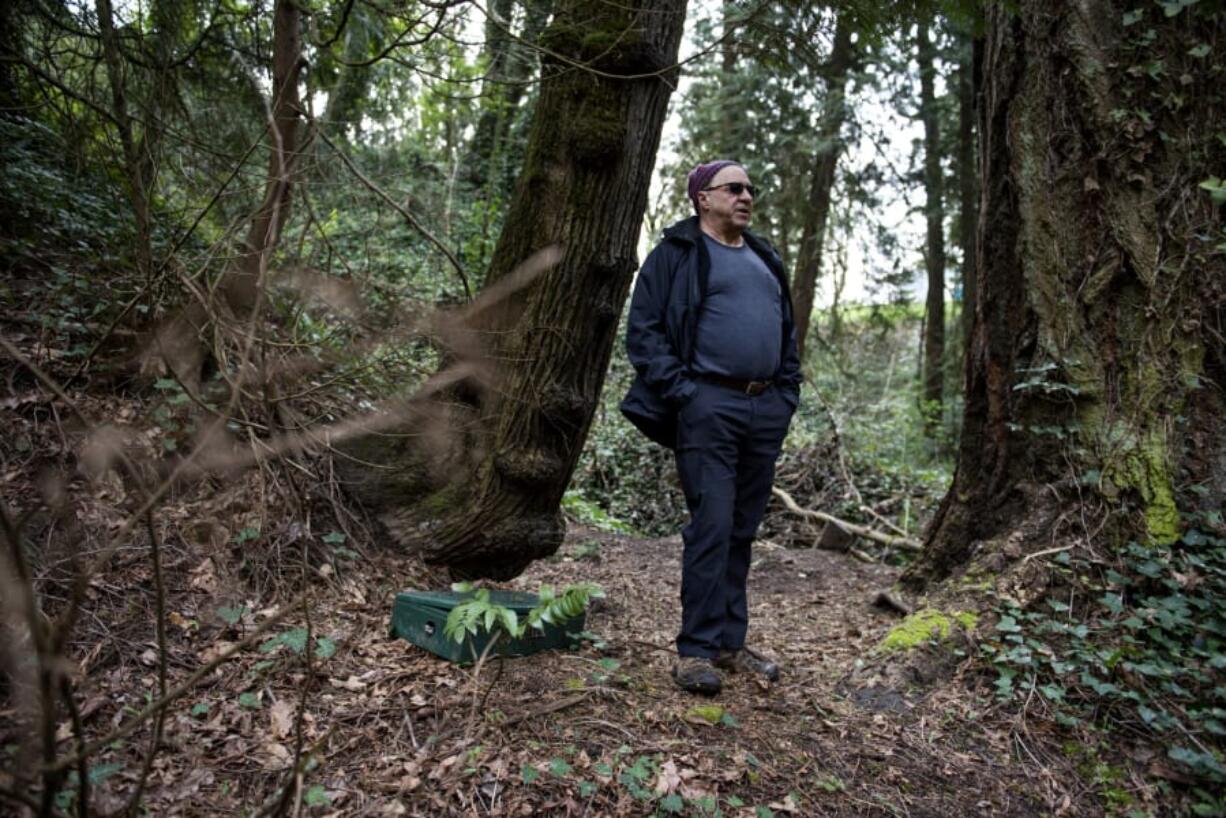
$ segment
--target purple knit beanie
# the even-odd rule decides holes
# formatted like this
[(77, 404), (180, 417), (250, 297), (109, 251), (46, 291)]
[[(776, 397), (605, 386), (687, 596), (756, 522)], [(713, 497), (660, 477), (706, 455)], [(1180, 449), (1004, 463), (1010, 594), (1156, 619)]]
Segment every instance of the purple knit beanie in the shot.
[(708, 186), (711, 180), (724, 168), (730, 166), (743, 167), (740, 163), (732, 160), (716, 160), (708, 163), (697, 165), (689, 174), (687, 178), (687, 190), (688, 196), (693, 204), (696, 212), (698, 212), (698, 202), (697, 197), (698, 193)]

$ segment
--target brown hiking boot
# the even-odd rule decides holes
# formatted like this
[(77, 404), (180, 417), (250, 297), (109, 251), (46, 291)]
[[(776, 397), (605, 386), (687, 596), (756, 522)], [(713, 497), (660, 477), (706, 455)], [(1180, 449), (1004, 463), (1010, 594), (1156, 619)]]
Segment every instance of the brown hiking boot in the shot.
[(739, 650), (722, 650), (714, 663), (716, 667), (734, 672), (742, 672), (756, 674), (772, 682), (778, 681), (780, 677), (780, 667), (776, 662), (761, 654), (749, 648), (743, 648)]
[(713, 695), (721, 691), (721, 679), (719, 674), (715, 669), (710, 659), (699, 657), (681, 656), (672, 668), (672, 677), (677, 685), (688, 692)]

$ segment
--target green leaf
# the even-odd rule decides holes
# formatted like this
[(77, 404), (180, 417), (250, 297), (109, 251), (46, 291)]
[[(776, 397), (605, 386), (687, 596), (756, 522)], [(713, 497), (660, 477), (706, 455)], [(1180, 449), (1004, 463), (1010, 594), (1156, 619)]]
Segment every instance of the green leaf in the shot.
[(680, 795), (673, 793), (662, 798), (658, 805), (660, 809), (667, 813), (680, 813), (684, 808), (684, 801)]
[(1226, 203), (1226, 186), (1221, 178), (1215, 177), (1211, 177), (1199, 183), (1199, 187), (1209, 192), (1212, 200), (1215, 204), (1221, 204)]
[(240, 530), (234, 539), (237, 544), (242, 544), (258, 538), (260, 533), (259, 527), (245, 527)]
[(97, 784), (112, 776), (123, 768), (123, 764), (119, 763), (107, 763), (94, 766), (89, 771), (87, 776), (91, 784)]
[(774, 818), (774, 812), (768, 807), (759, 805), (755, 807), (755, 818)]
[(1209, 55), (1212, 51), (1211, 47), (1207, 44), (1202, 43), (1191, 49), (1187, 52), (1189, 56), (1200, 59)]
[(728, 795), (725, 802), (732, 808), (739, 808), (744, 806), (744, 801), (739, 797), (735, 795)]
[(501, 613), (504, 627), (508, 633), (513, 636), (520, 636), (520, 631), (518, 617), (515, 611), (509, 608), (503, 607)]
[(540, 772), (533, 766), (526, 764), (521, 767), (521, 778), (524, 784), (531, 784), (537, 780), (540, 776)]
[(549, 764), (549, 772), (556, 777), (562, 777), (568, 774), (572, 770), (572, 766), (562, 758), (555, 757), (550, 759)]
[(244, 692), (239, 695), (238, 702), (240, 707), (251, 709), (258, 709), (261, 705), (260, 700), (257, 694), (252, 692)]
[(1014, 617), (1006, 615), (1001, 617), (999, 621), (996, 625), (996, 630), (1008, 633), (1016, 633), (1022, 631)]
[(318, 637), (315, 642), (315, 648), (314, 652), (317, 657), (321, 659), (327, 659), (334, 655), (336, 650), (336, 644), (332, 639), (325, 637)]
[(332, 799), (327, 793), (324, 786), (318, 784), (313, 786), (304, 794), (304, 802), (309, 806), (321, 806), (330, 804)]
[(578, 790), (581, 798), (586, 798), (592, 795), (598, 787), (596, 783), (585, 780), (578, 782)]
[(296, 654), (300, 654), (305, 650), (307, 637), (307, 628), (296, 628), (281, 633), (264, 642), (258, 650), (262, 653), (269, 653), (283, 644)]
[(346, 535), (343, 533), (334, 531), (322, 537), (322, 541), (327, 544), (338, 545), (345, 543), (346, 539)]
[(246, 606), (222, 606), (217, 609), (217, 613), (221, 619), (231, 626), (236, 625), (249, 610)]
[(192, 707), (189, 714), (194, 717), (201, 717), (208, 714), (210, 709), (209, 703), (205, 702), (199, 702)]

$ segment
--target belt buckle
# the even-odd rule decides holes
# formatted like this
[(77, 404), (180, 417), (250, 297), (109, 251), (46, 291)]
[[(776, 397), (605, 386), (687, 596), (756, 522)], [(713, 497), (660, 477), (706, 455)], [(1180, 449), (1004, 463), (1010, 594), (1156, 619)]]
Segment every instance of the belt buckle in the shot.
[(749, 381), (746, 385), (745, 391), (748, 396), (757, 396), (763, 393), (770, 383), (763, 381)]

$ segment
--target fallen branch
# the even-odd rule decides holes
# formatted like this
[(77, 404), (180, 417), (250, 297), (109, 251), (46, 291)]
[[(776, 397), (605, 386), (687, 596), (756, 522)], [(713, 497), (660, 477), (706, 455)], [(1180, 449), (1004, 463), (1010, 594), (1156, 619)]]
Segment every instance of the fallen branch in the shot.
[(863, 526), (845, 521), (824, 512), (803, 508), (783, 489), (776, 487), (771, 490), (784, 504), (787, 509), (796, 515), (822, 521), (836, 526), (845, 532), (889, 546), (917, 552), (922, 550), (922, 543), (911, 538), (891, 535)]

